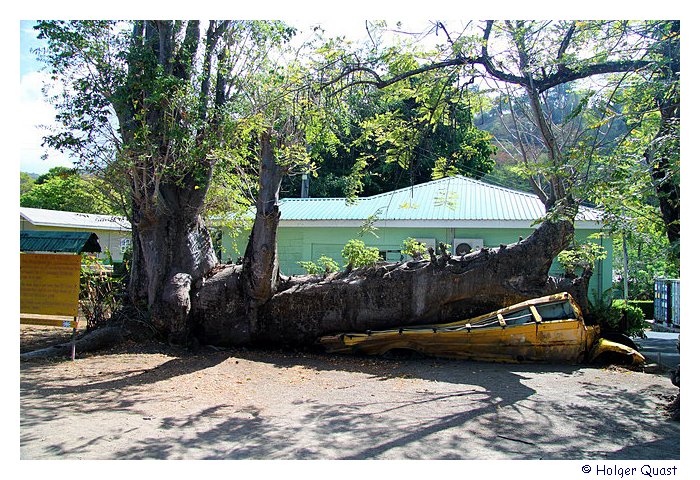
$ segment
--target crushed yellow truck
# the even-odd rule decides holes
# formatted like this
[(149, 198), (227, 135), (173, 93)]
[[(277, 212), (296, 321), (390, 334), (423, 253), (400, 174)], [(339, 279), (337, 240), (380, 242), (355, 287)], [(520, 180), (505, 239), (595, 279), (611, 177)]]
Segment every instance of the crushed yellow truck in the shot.
[(531, 362), (574, 363), (593, 362), (604, 359), (611, 362), (640, 365), (646, 360), (632, 345), (630, 340), (627, 345), (602, 338), (599, 325), (586, 325), (580, 308), (568, 293), (560, 293), (523, 302), (471, 319), (448, 323), (399, 327), (392, 329), (359, 333), (344, 333), (320, 338), (319, 342), (328, 352), (382, 355), (398, 351), (409, 351), (431, 356), (500, 362)]

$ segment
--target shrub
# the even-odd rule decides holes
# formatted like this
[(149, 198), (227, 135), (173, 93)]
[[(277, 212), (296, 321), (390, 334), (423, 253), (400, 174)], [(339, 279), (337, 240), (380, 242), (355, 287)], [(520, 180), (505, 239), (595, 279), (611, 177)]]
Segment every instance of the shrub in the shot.
[(339, 266), (332, 258), (322, 255), (315, 263), (310, 261), (302, 261), (298, 263), (301, 267), (305, 269), (308, 274), (314, 274), (312, 275), (322, 274), (327, 275), (331, 273), (339, 270)]
[(112, 276), (96, 258), (85, 256), (81, 267), (80, 284), (80, 309), (87, 321), (87, 330), (93, 330), (105, 324), (112, 314), (120, 305), (120, 292), (122, 285), (120, 281)]
[(616, 299), (613, 300), (613, 295), (618, 292), (613, 289), (609, 289), (603, 294), (601, 299), (593, 300), (589, 302), (589, 311), (586, 319), (588, 324), (595, 324), (599, 325), (602, 333), (620, 333), (630, 336), (638, 336), (645, 339), (644, 332), (647, 326), (644, 312), (638, 307), (631, 302), (625, 304), (624, 300)]
[(610, 313), (605, 324), (601, 325), (601, 329), (608, 331), (620, 333), (630, 336), (638, 336), (644, 338), (644, 332), (647, 325), (643, 311), (640, 308), (629, 303), (625, 304), (624, 300), (614, 300), (611, 305)]
[(379, 249), (372, 247), (367, 247), (362, 240), (355, 239), (351, 239), (344, 247), (341, 253), (342, 256), (347, 262), (345, 266), (349, 269), (373, 265), (380, 261)]
[(427, 253), (427, 249), (426, 245), (410, 237), (403, 241), (403, 249), (401, 250), (401, 254), (411, 256), (415, 260), (419, 260)]
[(628, 304), (638, 307), (642, 310), (645, 319), (652, 319), (654, 316), (654, 300), (628, 300)]
[(297, 262), (307, 273), (308, 274), (314, 275), (322, 273), (321, 272), (321, 267), (316, 264), (315, 262), (309, 261), (299, 261), (301, 262)]
[(339, 265), (331, 258), (323, 255), (317, 260), (317, 264), (322, 268), (324, 274), (328, 274), (339, 271)]

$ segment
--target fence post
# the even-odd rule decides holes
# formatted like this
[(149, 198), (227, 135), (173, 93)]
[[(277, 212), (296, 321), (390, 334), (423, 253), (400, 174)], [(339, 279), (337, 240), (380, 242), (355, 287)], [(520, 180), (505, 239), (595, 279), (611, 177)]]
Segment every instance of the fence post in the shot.
[(666, 289), (666, 322), (668, 326), (672, 326), (673, 312), (673, 304), (672, 285), (672, 281), (667, 279), (665, 283)]

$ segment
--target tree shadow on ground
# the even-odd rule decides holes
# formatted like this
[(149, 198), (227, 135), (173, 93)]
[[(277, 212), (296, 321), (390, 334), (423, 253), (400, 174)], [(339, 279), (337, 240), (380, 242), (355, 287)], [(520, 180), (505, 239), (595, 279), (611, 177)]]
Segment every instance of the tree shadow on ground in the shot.
[[(582, 377), (580, 365), (496, 364), (457, 360), (426, 359), (401, 361), (367, 357), (350, 357), (313, 353), (239, 349), (174, 357), (153, 368), (131, 368), (102, 379), (97, 371), (86, 381), (70, 381), (70, 373), (48, 385), (34, 380), (30, 372), (41, 365), (24, 365), (21, 391), (30, 408), (23, 413), (21, 443), (34, 441), (31, 426), (54, 420), (62, 408), (83, 408), (86, 414), (123, 411), (133, 415), (150, 415), (141, 402), (149, 400), (149, 387), (164, 379), (174, 379), (210, 368), (232, 358), (269, 364), (278, 369), (303, 368), (323, 373), (360, 374), (352, 378), (362, 389), (348, 387), (348, 395), (337, 398), (342, 385), (333, 392), (316, 391), (291, 402), (273, 401), (264, 408), (257, 404), (219, 403), (192, 413), (154, 418), (145, 417), (144, 421), (157, 422), (158, 435), (142, 435), (103, 458), (138, 459), (146, 458), (269, 459), (371, 459), (394, 458), (471, 459), (515, 458), (521, 459), (642, 458), (679, 458), (679, 426), (649, 414), (654, 411), (653, 392), (627, 391), (622, 387), (589, 383), (581, 385), (580, 397), (561, 402), (550, 392), (541, 393), (527, 382), (539, 375), (555, 375), (570, 387)], [(53, 443), (45, 452), (57, 456), (91, 451), (96, 442), (135, 435), (127, 424), (109, 439), (101, 435), (87, 436), (81, 444)], [(405, 389), (387, 399), (374, 397), (369, 388), (392, 389), (399, 380), (413, 380), (440, 388)]]

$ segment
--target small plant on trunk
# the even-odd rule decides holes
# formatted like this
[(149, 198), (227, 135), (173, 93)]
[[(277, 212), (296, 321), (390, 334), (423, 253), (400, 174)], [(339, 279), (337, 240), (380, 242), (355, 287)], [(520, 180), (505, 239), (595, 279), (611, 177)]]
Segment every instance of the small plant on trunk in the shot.
[(345, 266), (347, 270), (360, 267), (371, 266), (379, 262), (381, 258), (378, 249), (373, 247), (367, 247), (363, 241), (356, 239), (351, 239), (344, 247), (341, 253), (342, 256), (347, 262)]
[(607, 256), (607, 250), (602, 245), (589, 242), (584, 244), (576, 243), (569, 248), (561, 252), (557, 258), (564, 270), (567, 277), (574, 277), (578, 274), (588, 271), (592, 271), (596, 261), (605, 259)]
[(411, 256), (415, 260), (420, 260), (427, 253), (427, 249), (426, 245), (420, 242), (413, 238), (410, 237), (403, 241), (403, 249), (401, 250), (401, 254)]
[(315, 275), (323, 274), (324, 275), (328, 275), (339, 270), (339, 266), (332, 258), (322, 255), (316, 262), (306, 261), (297, 262), (301, 267), (305, 269), (308, 274)]

